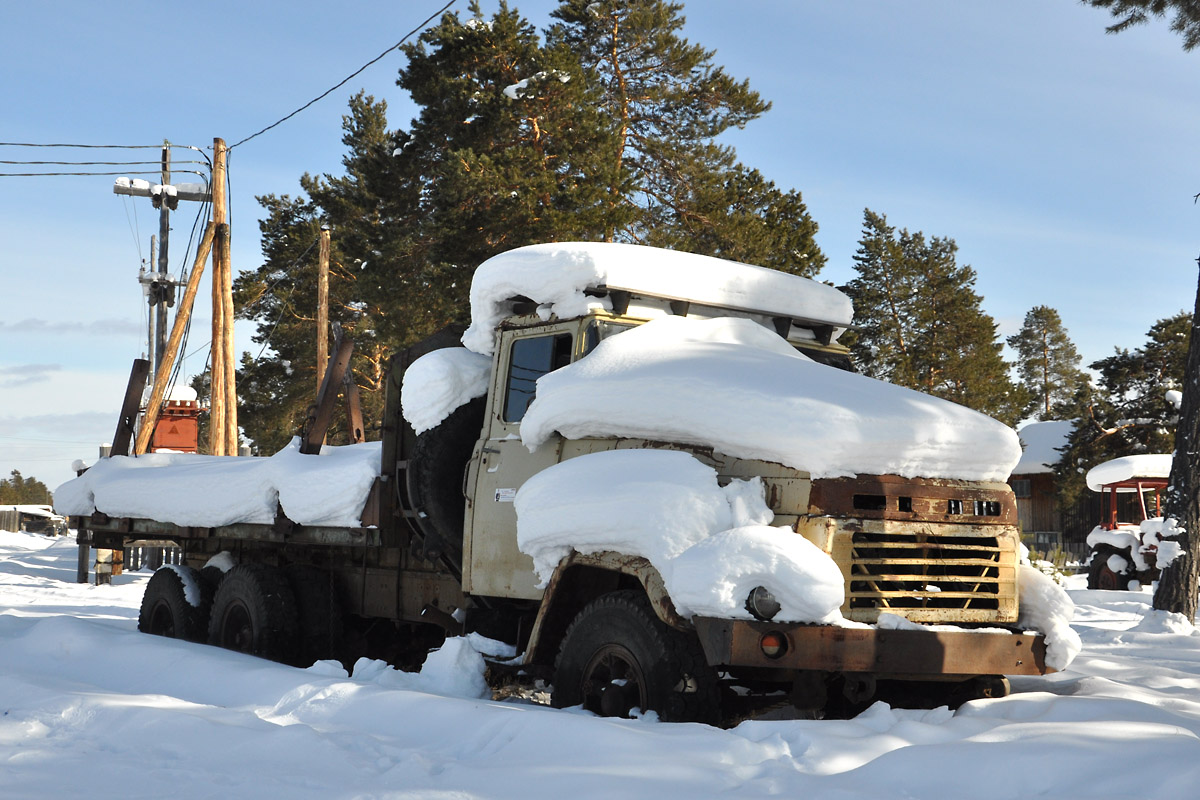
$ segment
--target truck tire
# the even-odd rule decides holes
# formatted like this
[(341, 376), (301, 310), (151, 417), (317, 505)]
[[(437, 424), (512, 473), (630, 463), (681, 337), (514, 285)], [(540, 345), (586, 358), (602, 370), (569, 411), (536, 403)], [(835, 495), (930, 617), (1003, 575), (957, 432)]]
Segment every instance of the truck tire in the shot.
[(208, 642), (217, 646), (291, 664), (296, 654), (298, 627), (295, 601), (290, 586), (281, 571), (262, 564), (240, 564), (228, 571), (218, 587), (209, 620)]
[(1111, 590), (1122, 591), (1128, 589), (1129, 575), (1114, 572), (1108, 565), (1109, 556), (1116, 554), (1129, 561), (1130, 559), (1125, 555), (1107, 548), (1093, 550), (1088, 570), (1088, 577), (1087, 588), (1091, 590)]
[[(208, 606), (203, 600), (211, 601), (211, 596), (202, 592), (201, 607), (192, 606), (186, 599), (184, 581), (175, 568), (164, 567), (157, 570), (147, 584), (139, 611), (138, 630), (146, 633), (197, 642), (204, 641), (207, 630)], [(199, 584), (198, 572), (190, 567), (177, 567), (190, 573), (191, 579)]]
[(332, 574), (313, 567), (293, 566), (287, 569), (287, 579), (295, 600), (299, 635), (297, 665), (307, 667), (320, 660), (335, 658), (341, 648), (343, 629), (342, 609), (332, 582)]
[(579, 705), (601, 716), (629, 717), (634, 710), (654, 710), (663, 721), (718, 723), (721, 715), (716, 671), (708, 665), (697, 640), (660, 622), (643, 594), (636, 591), (622, 591), (603, 595), (582, 609), (568, 628), (556, 660), (552, 704), (559, 708)]
[(461, 568), (464, 511), (463, 476), (474, 447), (481, 435), (486, 397), (479, 397), (459, 407), (437, 426), (416, 436), (408, 466), (408, 489), (413, 506), (432, 527), (438, 541), (427, 541), (433, 559), (447, 555)]

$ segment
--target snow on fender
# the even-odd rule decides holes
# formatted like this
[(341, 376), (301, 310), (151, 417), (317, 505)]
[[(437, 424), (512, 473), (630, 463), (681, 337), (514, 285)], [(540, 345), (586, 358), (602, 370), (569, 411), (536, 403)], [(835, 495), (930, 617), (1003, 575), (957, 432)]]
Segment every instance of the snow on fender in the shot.
[(841, 618), (839, 610), (844, 598), (843, 575), (829, 556), (790, 529), (769, 527), (774, 515), (764, 502), (762, 479), (736, 480), (721, 488), (716, 471), (684, 452), (664, 450), (615, 450), (584, 455), (548, 468), (529, 480), (517, 493), (518, 546), (533, 559), (542, 583), (547, 582), (560, 562), (573, 550), (584, 554), (608, 551), (644, 557), (658, 570), (678, 611), (687, 618), (695, 614), (728, 618), (752, 618), (744, 606), (751, 589), (762, 584), (782, 605), (779, 621), (829, 623)]
[(715, 534), (693, 546), (673, 560), (666, 580), (672, 599), (681, 615), (688, 617), (695, 615), (726, 618), (754, 619), (746, 608), (748, 595), (757, 585), (767, 588), (781, 605), (773, 621), (833, 624), (843, 619), (839, 609), (844, 601), (844, 578), (833, 560), (808, 540), (785, 527), (745, 526)]

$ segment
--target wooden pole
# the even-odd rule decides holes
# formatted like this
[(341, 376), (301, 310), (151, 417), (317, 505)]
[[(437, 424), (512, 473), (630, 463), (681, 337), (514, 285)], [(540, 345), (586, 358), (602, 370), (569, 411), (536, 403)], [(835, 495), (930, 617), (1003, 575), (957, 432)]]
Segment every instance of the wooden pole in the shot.
[(329, 265), (330, 253), (330, 230), (322, 226), (319, 239), (317, 315), (316, 332), (316, 383), (319, 392), (327, 368), (328, 360), (328, 333), (329, 329), (328, 312)]
[(340, 326), (335, 326), (335, 353), (318, 392), (316, 404), (310, 408), (310, 412), (303, 429), (300, 450), (301, 454), (319, 454), (333, 415), (340, 387), (350, 362), (354, 346), (353, 341), (349, 336), (343, 336)]
[(343, 381), (343, 394), (347, 402), (347, 412), (350, 429), (350, 444), (357, 444), (365, 441), (365, 435), (360, 396), (357, 384), (354, 378), (353, 370), (347, 368)]
[(227, 453), (226, 391), (225, 384), (226, 380), (224, 334), (225, 325), (224, 284), (222, 273), (228, 237), (227, 224), (227, 173), (227, 150), (223, 139), (214, 138), (213, 181), (212, 185), (213, 221), (217, 227), (213, 248), (212, 299), (212, 332), (210, 348), (210, 403), (209, 448), (213, 455), (223, 455)]
[(135, 455), (145, 453), (160, 411), (168, 380), (188, 322), (204, 268), (204, 263), (208, 258), (214, 242), (216, 225), (210, 221), (198, 249), (189, 280), (169, 337), (167, 341), (163, 359), (164, 368), (156, 375), (152, 391), (134, 449)]
[(236, 364), (234, 330), (234, 313), (232, 292), (231, 243), (228, 225), (226, 226), (225, 249), (223, 255), (222, 271), (223, 331), (224, 363), (225, 377), (224, 383), (225, 393), (225, 418), (226, 430), (225, 437), (226, 455), (234, 456), (238, 455), (240, 438), (238, 428), (238, 413), (236, 387)]
[(112, 440), (110, 455), (125, 456), (129, 454), (129, 446), (135, 434), (135, 424), (145, 386), (151, 367), (151, 361), (144, 359), (136, 359), (133, 363), (117, 427)]

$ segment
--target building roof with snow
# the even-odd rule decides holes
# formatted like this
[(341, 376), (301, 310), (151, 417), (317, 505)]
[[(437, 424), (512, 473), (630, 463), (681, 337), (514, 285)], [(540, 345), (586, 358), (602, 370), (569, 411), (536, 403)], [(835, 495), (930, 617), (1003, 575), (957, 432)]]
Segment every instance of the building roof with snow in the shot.
[(1070, 421), (1046, 421), (1028, 423), (1017, 430), (1023, 449), (1023, 453), (1012, 474), (1017, 475), (1049, 474), (1053, 472), (1053, 465), (1062, 457), (1058, 449), (1065, 446), (1074, 423)]

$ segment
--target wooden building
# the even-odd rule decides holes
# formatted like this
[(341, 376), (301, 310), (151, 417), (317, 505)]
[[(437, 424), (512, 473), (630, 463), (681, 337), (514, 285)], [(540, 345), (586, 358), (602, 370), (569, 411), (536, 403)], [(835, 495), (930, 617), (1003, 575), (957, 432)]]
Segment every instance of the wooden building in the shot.
[[(1082, 553), (1086, 546), (1082, 541), (1074, 542), (1075, 536), (1065, 537), (1065, 521), (1076, 522), (1081, 512), (1086, 515), (1087, 509), (1072, 509), (1066, 514), (1059, 508), (1056, 489), (1056, 482), (1052, 466), (1061, 457), (1057, 449), (1064, 445), (1073, 425), (1070, 421), (1031, 422), (1017, 431), (1023, 445), (1023, 455), (1008, 480), (1016, 497), (1019, 524), (1023, 541), (1030, 549), (1044, 554), (1059, 550)], [(1099, 513), (1098, 502), (1095, 513)]]

